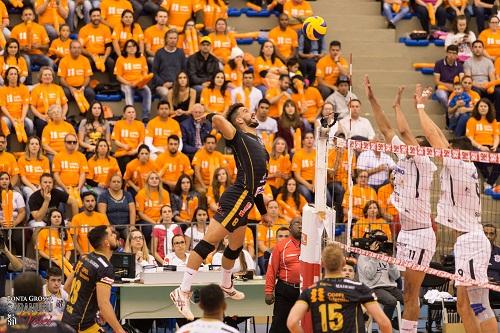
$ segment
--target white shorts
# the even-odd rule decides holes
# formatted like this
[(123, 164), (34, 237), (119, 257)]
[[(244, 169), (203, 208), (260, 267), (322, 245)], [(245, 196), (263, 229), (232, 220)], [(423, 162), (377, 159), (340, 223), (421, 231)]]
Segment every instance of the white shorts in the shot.
[[(455, 262), (455, 273), (466, 278), (470, 278), (482, 283), (488, 282), (487, 271), (491, 254), (491, 245), (489, 241), (482, 230), (477, 230), (479, 231), (469, 232), (458, 237), (454, 246)], [(470, 284), (458, 281), (456, 281), (454, 285), (461, 286), (470, 286)]]
[(436, 236), (431, 226), (429, 228), (413, 230), (401, 230), (398, 235), (397, 240), (397, 249), (396, 258), (400, 259), (404, 261), (428, 267), (434, 255), (436, 247)]

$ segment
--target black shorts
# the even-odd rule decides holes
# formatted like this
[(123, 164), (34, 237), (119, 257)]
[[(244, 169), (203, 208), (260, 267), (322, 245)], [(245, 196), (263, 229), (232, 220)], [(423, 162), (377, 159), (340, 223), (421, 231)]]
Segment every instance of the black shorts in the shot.
[(238, 186), (232, 185), (221, 195), (218, 205), (218, 209), (214, 217), (214, 219), (220, 223), (230, 232), (232, 232), (240, 226), (245, 226), (247, 222), (247, 216), (254, 204), (253, 197), (249, 191)]

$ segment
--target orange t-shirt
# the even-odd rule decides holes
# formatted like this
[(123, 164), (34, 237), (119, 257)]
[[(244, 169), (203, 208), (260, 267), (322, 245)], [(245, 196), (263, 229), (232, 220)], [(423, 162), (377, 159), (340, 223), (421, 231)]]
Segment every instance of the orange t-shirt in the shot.
[[(327, 84), (336, 85), (337, 79), (340, 74), (340, 71), (338, 66), (330, 56), (331, 55), (326, 55), (319, 60), (316, 67), (316, 78), (322, 78)], [(340, 57), (339, 64), (347, 69), (348, 63), (344, 57)]]
[(100, 158), (96, 160), (92, 157), (88, 159), (88, 167), (89, 171), (87, 177), (87, 178), (92, 180), (99, 184), (103, 184), (107, 181), (109, 170), (113, 169), (117, 173), (121, 173), (116, 159), (110, 156), (107, 158)]
[(133, 34), (130, 27), (124, 27), (123, 24), (119, 23), (114, 28), (112, 35), (112, 40), (118, 40), (119, 45), (121, 50), (123, 48), (127, 40), (132, 39), (139, 43), (139, 41), (144, 41), (144, 34), (141, 26), (137, 23), (134, 24)]
[[(55, 23), (56, 19), (59, 25), (66, 23), (66, 19), (61, 16), (57, 9), (60, 7), (67, 11), (68, 11), (68, 0), (60, 0), (60, 2), (58, 5), (55, 0), (51, 0), (48, 4), (45, 11), (38, 15), (38, 23), (42, 25), (48, 24), (54, 26), (54, 21)], [(35, 10), (44, 5), (45, 0), (36, 0), (35, 5)]]
[(73, 240), (71, 236), (68, 231), (68, 236), (66, 240), (61, 239), (60, 234), (60, 230), (57, 228), (49, 227), (41, 229), (38, 233), (37, 240), (37, 247), (38, 251), (42, 251), (46, 254), (53, 258), (61, 258), (66, 252), (74, 249), (74, 245)]
[[(269, 174), (278, 172), (278, 171), (284, 174), (291, 174), (291, 164), (290, 157), (287, 153), (285, 156), (281, 155), (276, 159), (270, 157), (269, 162)], [(284, 178), (268, 178), (267, 183), (275, 188), (280, 188), (284, 183)]]
[(308, 87), (304, 92), (303, 96), (297, 93), (291, 95), (292, 100), (296, 103), (300, 111), (302, 111), (302, 103), (306, 107), (306, 111), (302, 113), (302, 117), (306, 119), (310, 123), (314, 122), (317, 116), (320, 109), (324, 103), (322, 96), (318, 89), (314, 87)]
[(86, 174), (89, 171), (87, 161), (84, 155), (80, 152), (76, 151), (70, 154), (66, 151), (62, 151), (55, 155), (53, 162), (52, 167), (54, 173), (58, 172), (61, 179), (64, 185), (74, 187), (78, 186), (81, 174), (84, 173)]
[(88, 216), (83, 212), (74, 216), (70, 224), (70, 233), (75, 236), (79, 245), (82, 250), (83, 254), (87, 254), (93, 250), (93, 248), (90, 244), (88, 238), (88, 234), (92, 228), (102, 225), (109, 225), (108, 219), (106, 215), (98, 212), (92, 212), (91, 216)]
[(227, 62), (231, 53), (232, 48), (237, 46), (234, 34), (230, 33), (223, 34), (215, 33), (210, 33), (209, 36), (212, 41), (212, 52), (217, 58), (221, 59), (225, 62)]
[(390, 242), (392, 238), (392, 234), (390, 224), (383, 219), (378, 217), (375, 221), (371, 221), (366, 218), (360, 218), (354, 225), (352, 232), (352, 238), (362, 238), (365, 233), (369, 233), (373, 230), (382, 230), (386, 235)]
[(166, 9), (169, 15), (168, 23), (171, 28), (174, 28), (178, 31), (182, 31), (184, 28), (186, 22), (191, 18), (193, 13), (199, 10), (203, 9), (202, 5), (199, 1), (193, 0), (164, 0), (160, 6)]
[(145, 44), (149, 46), (152, 52), (155, 53), (164, 46), (164, 41), (165, 33), (169, 30), (168, 26), (163, 27), (163, 29), (159, 28), (158, 25), (154, 25), (149, 27), (144, 31), (144, 36)]
[[(353, 197), (352, 204), (352, 211), (353, 217), (359, 218), (363, 216), (363, 209), (367, 202), (371, 200), (377, 200), (377, 195), (374, 189), (368, 186), (362, 187), (358, 185), (354, 185), (352, 188), (352, 193)], [(349, 190), (347, 189), (344, 195), (342, 206), (348, 209), (349, 205)]]
[(90, 62), (85, 56), (80, 55), (75, 60), (70, 54), (61, 59), (58, 68), (58, 75), (66, 80), (66, 83), (73, 87), (81, 87), (85, 82), (86, 78), (92, 76), (93, 74), (91, 67)]
[(212, 182), (212, 177), (216, 169), (220, 167), (226, 167), (227, 163), (225, 158), (223, 154), (217, 151), (215, 151), (210, 154), (207, 152), (205, 148), (200, 148), (196, 153), (193, 158), (192, 163), (193, 167), (199, 166), (202, 179), (203, 179), (204, 184), (208, 186)]
[(391, 202), (390, 197), (393, 192), (393, 185), (389, 183), (379, 188), (378, 191), (377, 196), (381, 211), (392, 216), (396, 216), (398, 215), (398, 211), (397, 210)]
[(50, 45), (49, 51), (49, 55), (57, 55), (58, 57), (59, 58), (63, 58), (59, 55), (65, 55), (63, 56), (69, 55), (69, 51), (70, 45), (72, 40), (69, 38), (65, 41), (63, 41), (59, 38), (55, 38)]
[(128, 181), (129, 180), (139, 187), (142, 188), (149, 174), (154, 171), (158, 171), (156, 164), (150, 160), (143, 164), (136, 158), (131, 161), (127, 164), (125, 173), (123, 179)]
[(212, 0), (205, 0), (203, 10), (204, 15), (203, 16), (205, 28), (215, 29), (215, 22), (220, 18), (228, 19), (227, 11), (227, 7), (223, 1), (221, 0), (218, 1), (217, 4)]
[(299, 149), (294, 155), (292, 161), (292, 171), (300, 174), (303, 179), (310, 182), (314, 181), (316, 152), (314, 149), (308, 153), (303, 149)]
[[(290, 98), (286, 95), (282, 95), (279, 100), (274, 103), (270, 105), (269, 109), (268, 116), (274, 118), (279, 118), (281, 115), (283, 111), (283, 107), (284, 103)], [(278, 87), (273, 87), (269, 89), (268, 89), (265, 97), (269, 100), (276, 97), (282, 93), (281, 89)]]
[(38, 84), (31, 90), (30, 99), (30, 104), (35, 107), (36, 110), (42, 114), (47, 114), (48, 108), (52, 105), (56, 104), (61, 106), (66, 105), (68, 100), (64, 93), (63, 89), (59, 85), (53, 84)]
[(254, 86), (257, 86), (262, 84), (262, 79), (265, 77), (261, 77), (260, 73), (263, 71), (268, 70), (271, 68), (282, 68), (286, 66), (283, 63), (280, 59), (276, 57), (274, 63), (273, 63), (270, 58), (269, 60), (265, 60), (260, 56), (256, 58), (254, 66), (254, 78), (255, 76), (254, 82)]
[(160, 210), (162, 206), (166, 205), (170, 205), (170, 197), (168, 192), (164, 190), (162, 192), (162, 198), (160, 202), (160, 197), (158, 192), (151, 192), (148, 199), (145, 189), (141, 189), (137, 194), (135, 198), (136, 202), (137, 211), (143, 213), (157, 223), (160, 217)]
[(42, 136), (42, 142), (50, 146), (54, 150), (58, 153), (64, 151), (64, 139), (67, 134), (72, 134), (76, 135), (76, 133), (73, 126), (67, 122), (63, 121), (57, 125), (55, 122), (49, 121), (48, 125), (43, 129)]
[(475, 140), (478, 144), (492, 146), (494, 142), (494, 135), (500, 135), (499, 127), (495, 119), (490, 124), (483, 116), (479, 121), (472, 117), (467, 121), (466, 130), (466, 136), (470, 138)]
[(28, 75), (28, 70), (26, 60), (21, 56), (17, 58), (13, 56), (8, 56), (6, 61), (4, 56), (0, 57), (0, 62), (2, 70), (1, 74), (3, 78), (4, 77), (8, 68), (10, 67), (14, 67), (19, 70), (20, 76), (25, 77)]
[(173, 157), (170, 152), (166, 151), (158, 156), (155, 162), (157, 169), (162, 173), (162, 180), (165, 182), (176, 182), (183, 173), (189, 176), (192, 176), (194, 172), (191, 166), (189, 159), (186, 155), (181, 152), (177, 152)]
[[(144, 140), (145, 134), (145, 130), (144, 125), (142, 122), (135, 120), (130, 123), (126, 120), (118, 120), (115, 124), (111, 137), (113, 140), (129, 145), (130, 149), (134, 149), (138, 147)], [(124, 149), (117, 147), (115, 154), (116, 157), (123, 156), (126, 152)]]
[(9, 14), (7, 10), (6, 6), (2, 1), (0, 4), (0, 18), (1, 16), (2, 20), (7, 19), (9, 18)]
[(145, 137), (152, 137), (153, 141), (152, 144), (156, 147), (160, 147), (165, 148), (168, 144), (168, 137), (171, 135), (177, 135), (182, 141), (182, 132), (179, 123), (174, 119), (168, 117), (165, 121), (158, 116), (149, 121), (146, 127)]
[(111, 43), (111, 31), (109, 27), (101, 23), (96, 28), (90, 23), (80, 29), (78, 36), (79, 40), (84, 48), (92, 55), (104, 55), (106, 48), (106, 44)]
[(13, 87), (5, 86), (0, 89), (0, 106), (5, 107), (13, 118), (17, 119), (21, 119), (22, 115), (23, 108), (29, 105), (29, 97), (30, 97), (28, 88), (22, 84), (17, 87)]
[(285, 216), (291, 219), (292, 219), (301, 215), (303, 207), (307, 204), (307, 202), (303, 195), (299, 194), (299, 204), (298, 208), (295, 202), (291, 196), (288, 196), (287, 201), (283, 200), (282, 194), (281, 193), (277, 195), (277, 200), (279, 207), (281, 216)]
[(289, 27), (283, 32), (279, 26), (272, 29), (269, 33), (269, 40), (274, 44), (276, 48), (283, 56), (287, 58), (291, 56), (296, 48), (298, 47), (298, 37), (297, 32)]
[[(300, 4), (296, 4), (292, 1), (286, 1), (284, 5), (283, 6), (283, 13), (287, 14), (290, 17), (299, 17), (306, 18), (313, 15), (312, 7), (311, 6), (308, 2), (309, 1), (304, 1)], [(293, 24), (295, 25), (290, 25), (290, 28), (297, 30), (301, 29), (302, 25), (303, 24)]]
[[(23, 22), (17, 25), (12, 29), (11, 34), (11, 38), (15, 38), (19, 43), (21, 47), (26, 47), (35, 44), (39, 44), (43, 46), (48, 46), (50, 41), (46, 31), (42, 25), (32, 22), (28, 24)], [(30, 54), (42, 54), (43, 52), (38, 49), (31, 49), (27, 52)]]
[(242, 70), (237, 67), (234, 69), (232, 69), (227, 62), (224, 66), (224, 72), (226, 81), (230, 81), (234, 86), (238, 87), (242, 86), (243, 74), (243, 72), (248, 68), (245, 68)]
[[(334, 180), (341, 183), (343, 188), (347, 190), (348, 178), (349, 162), (349, 158), (347, 149), (344, 149), (343, 155), (341, 159), (338, 163), (337, 169), (335, 173)], [(333, 169), (337, 155), (337, 149), (330, 149), (328, 157), (328, 168)], [(356, 170), (356, 157), (353, 153), (351, 166), (351, 170)]]
[(219, 89), (215, 88), (216, 89), (212, 89), (208, 88), (203, 88), (201, 95), (200, 103), (206, 107), (210, 112), (214, 112), (221, 113), (231, 104), (231, 98), (229, 90), (226, 89), (224, 97)]
[(132, 57), (128, 56), (126, 57), (120, 56), (117, 60), (115, 65), (114, 74), (121, 77), (129, 82), (133, 82), (138, 81), (148, 74), (148, 67), (146, 59), (143, 55), (137, 58), (133, 56)]
[(36, 159), (32, 160), (26, 160), (24, 155), (19, 158), (18, 162), (19, 170), (20, 175), (26, 177), (32, 184), (36, 185), (40, 185), (40, 176), (44, 173), (50, 173), (50, 167), (48, 158), (44, 156), (41, 157), (41, 160)]
[[(269, 249), (273, 249), (276, 244), (276, 234), (278, 230), (282, 227), (288, 227), (288, 223), (282, 218), (278, 218), (270, 228), (262, 224), (257, 225), (256, 233), (258, 242), (263, 242)], [(262, 256), (265, 254), (258, 248), (258, 257)]]
[(101, 11), (102, 19), (108, 22), (111, 27), (117, 26), (121, 21), (121, 16), (124, 10), (128, 9), (133, 12), (133, 8), (130, 1), (126, 0), (103, 0), (100, 5)]
[(479, 34), (479, 35), (478, 39), (484, 43), (484, 47), (485, 51), (487, 51), (490, 56), (496, 57), (500, 56), (500, 29), (498, 29), (494, 34), (489, 28), (484, 30)]
[(10, 177), (14, 176), (19, 174), (20, 172), (17, 162), (13, 154), (5, 151), (1, 153), (0, 154), (0, 170), (4, 171), (8, 173)]

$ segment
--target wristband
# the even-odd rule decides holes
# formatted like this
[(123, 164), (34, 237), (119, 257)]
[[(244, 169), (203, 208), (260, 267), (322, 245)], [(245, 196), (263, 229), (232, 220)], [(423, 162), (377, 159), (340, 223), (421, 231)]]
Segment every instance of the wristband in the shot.
[(210, 122), (212, 122), (213, 117), (217, 115), (217, 113), (209, 113), (206, 117), (206, 119)]
[(425, 104), (417, 104), (416, 107), (418, 109), (425, 109)]

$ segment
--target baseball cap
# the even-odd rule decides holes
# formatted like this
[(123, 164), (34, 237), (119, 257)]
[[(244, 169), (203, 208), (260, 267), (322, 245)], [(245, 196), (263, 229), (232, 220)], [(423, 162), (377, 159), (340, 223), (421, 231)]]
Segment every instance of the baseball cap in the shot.
[(350, 84), (350, 82), (349, 77), (345, 75), (342, 75), (338, 77), (337, 81), (337, 85), (341, 83), (346, 83)]
[(211, 44), (212, 44), (211, 38), (209, 36), (205, 36), (200, 39), (200, 44), (204, 43), (202, 42), (207, 42)]

